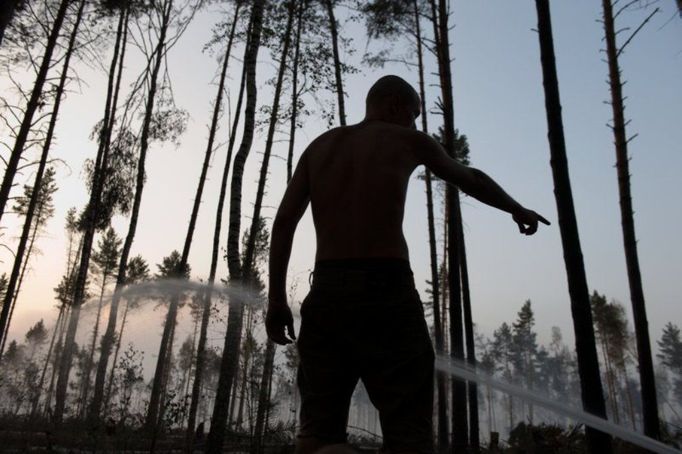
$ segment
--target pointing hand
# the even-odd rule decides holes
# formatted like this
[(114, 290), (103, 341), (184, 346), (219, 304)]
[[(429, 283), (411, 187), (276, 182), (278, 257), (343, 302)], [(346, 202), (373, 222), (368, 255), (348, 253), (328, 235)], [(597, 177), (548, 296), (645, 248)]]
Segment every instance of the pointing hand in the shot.
[(518, 225), (520, 233), (528, 235), (534, 234), (537, 230), (539, 221), (547, 225), (551, 225), (549, 221), (539, 214), (532, 210), (521, 207), (517, 212), (513, 214), (513, 219)]

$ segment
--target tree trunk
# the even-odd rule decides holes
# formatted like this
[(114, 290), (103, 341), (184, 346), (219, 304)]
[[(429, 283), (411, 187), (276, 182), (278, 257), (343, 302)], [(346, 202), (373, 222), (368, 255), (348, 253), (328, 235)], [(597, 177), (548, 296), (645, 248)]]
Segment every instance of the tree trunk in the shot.
[[(449, 297), (450, 344), (451, 348), (450, 355), (458, 361), (464, 362), (464, 338), (462, 318), (462, 310), (460, 264), (461, 254), (458, 246), (459, 224), (461, 217), (459, 213), (459, 194), (456, 188), (449, 186), (446, 190), (446, 198), (449, 206), (448, 225), (448, 257), (449, 271), (448, 275)], [(466, 382), (453, 377), (452, 382), (452, 453), (466, 453), (469, 445), (467, 411), (467, 391)]]
[[(4, 176), (0, 188), (0, 220), (4, 213), (5, 209), (21, 157), (33, 122), (33, 118), (40, 104), (44, 86), (51, 63), (53, 53), (58, 41), (60, 32), (71, 0), (61, 0), (46, 44), (45, 50), (27, 106), (9, 158), (7, 161)], [(4, 332), (4, 326), (0, 319), (0, 332)], [(8, 5), (10, 16), (7, 21), (11, 18), (12, 5)], [(4, 28), (0, 28), (0, 33), (4, 33)], [(0, 21), (5, 19), (0, 17)], [(0, 27), (3, 27), (1, 21)]]
[[(460, 267), (462, 290), (463, 311), (467, 362), (470, 368), (476, 370), (475, 344), (469, 283), (465, 239), (463, 229), (463, 224), (460, 211), (459, 227), (458, 232), (459, 238), (458, 242), (460, 251)], [(469, 440), (472, 450), (478, 452), (480, 446), (479, 429), (478, 389), (476, 382), (468, 382)], [(532, 424), (532, 405), (531, 408), (531, 422)]]
[[(136, 229), (143, 188), (145, 181), (145, 163), (149, 137), (151, 119), (153, 112), (159, 74), (165, 52), (167, 30), (170, 23), (170, 17), (173, 5), (173, 0), (166, 0), (163, 4), (163, 13), (158, 43), (154, 51), (155, 59), (150, 78), (150, 87), (148, 92), (140, 142), (140, 154), (138, 162), (138, 167), (135, 197), (128, 235), (132, 239)], [(163, 376), (163, 360), (166, 356), (165, 352), (159, 354), (146, 420), (146, 428), (153, 428), (156, 424), (159, 407), (161, 380)], [(164, 329), (164, 337), (161, 342), (162, 346), (168, 344), (167, 331), (167, 325)]]
[[(576, 343), (576, 347), (583, 405), (585, 410), (606, 420), (606, 411), (599, 368), (588, 288), (581, 249), (568, 169), (555, 58), (554, 54), (550, 12), (548, 0), (536, 0), (538, 19), (538, 30), (548, 128), (548, 135), (559, 223), (567, 275)], [(606, 454), (612, 452), (611, 437), (588, 426), (586, 432), (590, 452)]]
[(103, 274), (103, 278), (98, 305), (95, 323), (93, 327), (92, 341), (90, 347), (90, 352), (85, 366), (83, 387), (81, 393), (82, 411), (84, 414), (87, 408), (87, 403), (90, 385), (90, 378), (94, 361), (94, 357), (100, 322), (103, 301), (108, 275), (109, 274), (106, 270)]
[(55, 348), (55, 353), (51, 373), (50, 381), (44, 405), (44, 410), (46, 414), (49, 414), (51, 406), (52, 396), (54, 390), (55, 382), (57, 376), (62, 353), (63, 349), (66, 325), (69, 318), (70, 307), (66, 306), (62, 319), (57, 340), (57, 344)]
[(623, 239), (637, 345), (643, 414), (644, 433), (654, 439), (660, 439), (660, 427), (655, 380), (645, 301), (639, 264), (630, 185), (629, 160), (627, 147), (626, 124), (624, 117), (624, 106), (620, 71), (618, 59), (619, 51), (616, 44), (616, 34), (611, 0), (603, 0), (605, 38), (609, 71), (609, 81), (613, 114), (613, 130), (616, 152), (616, 161)]
[[(93, 395), (89, 410), (89, 419), (93, 420), (98, 418), (104, 395), (105, 378), (110, 353), (114, 343), (118, 309), (120, 302), (120, 292), (126, 281), (126, 271), (137, 220), (136, 216), (133, 225), (133, 216), (131, 216), (130, 224), (119, 259), (119, 264), (116, 276), (116, 283), (110, 307), (106, 330), (102, 338), (100, 346), (100, 355), (95, 380)], [(113, 84), (117, 64), (118, 66), (118, 73), (116, 77), (116, 84), (111, 109), (110, 122), (107, 128), (106, 147), (110, 147), (110, 139), (115, 120), (115, 114), (119, 93), (127, 40), (127, 26), (130, 12), (128, 8), (121, 9), (115, 47), (109, 75), (109, 83)], [(120, 57), (117, 55), (120, 47)]]
[(324, 4), (326, 8), (329, 20), (329, 24), (332, 41), (332, 48), (335, 76), (336, 87), (339, 115), (339, 121), (341, 126), (346, 126), (346, 121), (344, 91), (342, 73), (341, 63), (339, 54), (337, 22), (335, 18), (334, 11), (333, 0), (324, 0)]
[(51, 339), (48, 350), (42, 370), (37, 389), (39, 389), (32, 403), (31, 416), (32, 420), (36, 415), (41, 395), (48, 366), (54, 350), (55, 340), (57, 339), (57, 335), (65, 313), (65, 305), (61, 304), (59, 310), (58, 317), (55, 323), (55, 327)]
[(299, 8), (297, 16), (297, 24), (294, 48), (295, 47), (292, 65), (292, 110), (290, 122), (290, 128), (287, 163), (287, 182), (289, 182), (292, 176), (293, 162), (293, 154), (295, 141), (297, 114), (298, 116), (298, 101), (299, 97), (298, 88), (298, 70), (300, 51), (300, 44), (303, 19), (303, 14), (306, 4), (306, 0), (299, 0)]
[[(429, 243), (434, 325), (435, 343), (436, 351), (440, 354), (444, 354), (444, 347), (441, 318), (440, 297), (440, 287), (438, 267), (438, 261), (433, 203), (432, 176), (430, 170), (425, 167), (425, 179)], [(437, 427), (438, 449), (440, 453), (446, 450), (448, 433), (447, 420), (447, 402), (446, 379), (445, 374), (441, 371), (437, 371), (436, 375), (437, 389), (437, 410), (438, 418)], [(426, 109), (423, 52), (418, 2), (413, 0), (418, 63), (419, 87), (421, 105), (422, 131), (428, 134), (427, 111)]]
[[(446, 189), (446, 202), (448, 206), (447, 225), (448, 258), (449, 274), (448, 272), (451, 356), (464, 362), (464, 342), (463, 337), (460, 262), (461, 253), (458, 241), (461, 215), (460, 210), (458, 189), (449, 185)], [(454, 118), (454, 105), (451, 76), (451, 64), (449, 44), (449, 14), (446, 0), (438, 0), (438, 13), (435, 8), (435, 1), (431, 2), (437, 51), (442, 103), (441, 103), (444, 126), (444, 146), (450, 157), (455, 158), (454, 141), (455, 137)], [(465, 452), (468, 446), (467, 395), (465, 382), (457, 379), (452, 379), (452, 447), (453, 453)]]
[(126, 324), (127, 316), (130, 307), (130, 303), (131, 302), (127, 301), (122, 317), (121, 326), (116, 341), (116, 346), (114, 354), (107, 387), (106, 392), (104, 396), (103, 404), (104, 412), (107, 409), (110, 401), (113, 383), (115, 369), (122, 341), (124, 329)]
[[(227, 155), (223, 171), (216, 214), (210, 270), (208, 280), (209, 287), (204, 294), (200, 331), (196, 356), (196, 366), (191, 398), (186, 436), (188, 449), (192, 448), (195, 433), (196, 417), (200, 399), (205, 363), (205, 354), (208, 326), (210, 319), (212, 286), (214, 285), (217, 269), (222, 220), (227, 181), (236, 137), (237, 127), (240, 119), (245, 83), (245, 72), (243, 69), (241, 79), (235, 116), (230, 133)], [(217, 127), (217, 117), (216, 112), (220, 109), (223, 93), (227, 67), (231, 50), (232, 41), (238, 17), (238, 10), (241, 4), (237, 3), (229, 40), (221, 73), (220, 88), (216, 100), (212, 126), (209, 141), (211, 149)]]
[(267, 412), (270, 406), (269, 393), (269, 385), (272, 378), (276, 346), (269, 338), (266, 342), (266, 348), (263, 368), (258, 398), (258, 405), (256, 419), (254, 438), (254, 454), (262, 454), (264, 450), (264, 437), (267, 430), (266, 417)]
[[(231, 188), (230, 214), (227, 247), (227, 258), (230, 281), (241, 282), (241, 269), (239, 249), (239, 243), (241, 219), (241, 193), (244, 167), (252, 144), (255, 126), (255, 115), (257, 95), (256, 76), (256, 66), (261, 34), (264, 4), (264, 0), (255, 0), (251, 12), (251, 29), (245, 57), (247, 99), (245, 113), (244, 135), (234, 161)], [(224, 344), (217, 390), (209, 435), (207, 439), (206, 452), (210, 454), (217, 454), (221, 452), (224, 439), (229, 406), (231, 386), (238, 366), (242, 327), (243, 301), (232, 295), (230, 298), (228, 314), (228, 325)]]
[[(112, 115), (116, 104), (112, 102), (112, 97), (117, 96), (120, 83), (120, 70), (115, 94), (113, 85), (114, 81), (111, 71), (108, 83), (103, 123), (99, 135), (98, 150), (93, 174), (91, 191), (86, 213), (86, 220), (82, 240), (79, 265), (74, 288), (74, 293), (64, 347), (61, 357), (56, 390), (56, 399), (54, 415), (57, 422), (61, 421), (64, 409), (72, 358), (74, 353), (75, 339), (80, 313), (80, 307), (83, 301), (94, 235), (96, 228), (96, 218), (100, 203), (105, 177), (107, 173), (111, 134), (113, 122)], [(144, 156), (146, 149), (142, 146), (140, 153)], [(115, 57), (112, 61), (112, 67), (116, 60)]]
[(29, 241), (28, 246), (19, 276), (9, 312), (5, 329), (5, 336), (0, 335), (1, 340), (0, 345), (0, 358), (5, 350), (6, 343), (8, 336), (9, 329), (18, 298), (28, 266), (29, 260), (31, 256), (39, 228), (42, 222), (41, 220), (43, 208), (43, 203), (41, 203), (37, 209), (36, 221), (34, 223), (33, 230)]
[[(276, 83), (264, 153), (262, 161), (250, 231), (246, 247), (243, 268), (245, 275), (244, 281), (248, 285), (252, 282), (252, 278), (255, 274), (256, 265), (254, 255), (256, 240), (262, 221), (260, 215), (267, 177), (269, 159), (272, 151), (273, 141), (278, 119), (280, 99), (289, 50), (295, 7), (295, 0), (290, 0), (288, 4), (288, 13), (287, 22), (279, 65), (279, 69)], [(255, 444), (254, 448), (255, 454), (262, 454), (266, 407), (269, 407), (267, 384), (272, 375), (276, 348), (275, 344), (268, 339), (259, 394), (255, 428)]]
[[(4, 344), (4, 340), (8, 334), (10, 309), (15, 295), (24, 257), (40, 196), (44, 172), (47, 164), (47, 160), (61, 104), (62, 97), (66, 83), (69, 66), (85, 3), (81, 0), (73, 28), (70, 37), (58, 85), (55, 94), (55, 100), (41, 154), (25, 219), (10, 278), (5, 291), (5, 295), (0, 317), (0, 345)], [(6, 171), (9, 172), (9, 163)], [(44, 56), (49, 61), (50, 57)]]

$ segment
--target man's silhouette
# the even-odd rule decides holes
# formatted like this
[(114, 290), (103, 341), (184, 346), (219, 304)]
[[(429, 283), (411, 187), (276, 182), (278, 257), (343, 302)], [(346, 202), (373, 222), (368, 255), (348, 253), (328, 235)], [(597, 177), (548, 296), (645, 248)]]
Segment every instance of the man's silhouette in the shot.
[(416, 167), (424, 165), (438, 177), (485, 203), (511, 214), (521, 233), (531, 235), (537, 230), (538, 221), (549, 224), (543, 217), (516, 202), (485, 173), (454, 161), (433, 138), (415, 129), (415, 120), (420, 113), (420, 98), (407, 82), (396, 76), (384, 76), (374, 84), (367, 95), (365, 120), (355, 125), (336, 128), (317, 137), (303, 153), (281, 202), (272, 229), (269, 271), (269, 299), (266, 326), (269, 338), (280, 345), (296, 340), (292, 315), (287, 303), (285, 285), (287, 268), (296, 227), (310, 201), (316, 231), (317, 249), (311, 289), (301, 306), (301, 326), (297, 343), (299, 354), (298, 384), (301, 395), (300, 431), (297, 443), (297, 453), (307, 454), (326, 446), (345, 442), (350, 399), (358, 380), (362, 379), (372, 402), (379, 412), (385, 451), (433, 453), (432, 427), (434, 354), (420, 299), (414, 285), (406, 242), (402, 230), (405, 199), (409, 180)]

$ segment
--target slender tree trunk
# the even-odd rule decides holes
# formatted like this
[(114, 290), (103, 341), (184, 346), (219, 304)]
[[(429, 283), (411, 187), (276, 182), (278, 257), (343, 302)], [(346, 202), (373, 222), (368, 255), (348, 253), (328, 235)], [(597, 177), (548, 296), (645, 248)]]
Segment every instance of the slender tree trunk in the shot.
[(25, 254), (25, 258), (23, 261), (22, 267), (11, 304), (6, 325), (5, 327), (6, 331), (4, 336), (0, 336), (2, 340), (0, 344), (0, 358), (5, 350), (6, 343), (8, 336), (9, 328), (18, 299), (18, 298), (28, 266), (29, 260), (31, 256), (39, 228), (42, 223), (43, 204), (41, 201), (37, 211), (36, 219), (34, 223), (32, 234), (28, 244), (28, 248)]
[(91, 340), (90, 351), (85, 367), (84, 374), (84, 380), (81, 394), (82, 410), (84, 414), (86, 410), (90, 385), (90, 378), (94, 361), (94, 357), (97, 339), (99, 331), (99, 327), (105, 289), (109, 272), (106, 270), (103, 274), (103, 279), (99, 297), (98, 306), (95, 323), (93, 327), (92, 342)]
[(238, 384), (238, 380), (234, 380), (232, 389), (230, 405), (228, 420), (228, 426), (232, 426), (235, 424), (234, 417), (235, 402), (237, 399)]
[(441, 330), (443, 337), (443, 343), (444, 353), (448, 349), (449, 343), (449, 330), (448, 315), (449, 311), (448, 298), (449, 293), (447, 285), (448, 265), (447, 267), (448, 241), (447, 243), (448, 228), (447, 224), (448, 220), (448, 214), (447, 201), (444, 197), (443, 204), (443, 210), (444, 214), (443, 225), (443, 236), (442, 241), (443, 245), (441, 269), (440, 273), (441, 293), (441, 311), (442, 325)]
[(269, 338), (266, 342), (266, 348), (263, 368), (258, 398), (258, 405), (256, 419), (254, 438), (255, 445), (254, 450), (254, 454), (262, 454), (264, 450), (264, 437), (267, 430), (266, 417), (267, 411), (270, 407), (269, 392), (269, 384), (272, 378), (276, 346)]
[[(211, 157), (213, 153), (214, 141), (221, 107), (227, 68), (235, 30), (239, 4), (236, 5), (235, 12), (235, 17), (233, 21), (227, 50), (223, 62), (216, 101), (214, 108), (209, 137), (201, 172), (195, 196), (189, 223), (184, 242), (179, 268), (181, 274), (187, 265), (199, 210)], [(179, 300), (175, 295), (171, 301), (165, 324), (162, 340), (159, 352), (159, 358), (164, 358), (169, 355), (166, 354), (173, 342), (173, 336), (167, 334), (174, 332), (176, 322)], [(157, 388), (164, 387), (163, 378), (169, 374), (163, 371), (164, 364), (159, 361), (155, 373), (148, 415), (147, 425), (156, 424), (150, 419), (154, 416), (153, 397), (157, 393)], [(164, 400), (163, 392), (159, 399)]]
[(169, 338), (169, 343), (166, 352), (164, 371), (164, 375), (161, 380), (162, 385), (160, 393), (161, 399), (159, 403), (159, 411), (155, 428), (155, 434), (158, 434), (163, 428), (163, 424), (166, 408), (169, 402), (167, 398), (167, 390), (172, 370), (173, 360), (173, 348), (175, 337), (175, 333), (177, 326), (177, 322), (173, 324)]
[[(56, 400), (54, 413), (56, 421), (60, 422), (63, 415), (70, 371), (75, 345), (75, 339), (80, 313), (80, 308), (84, 298), (93, 240), (96, 228), (97, 215), (104, 183), (107, 173), (111, 134), (113, 109), (116, 104), (112, 102), (112, 97), (118, 93), (118, 88), (114, 94), (113, 79), (110, 71), (103, 123), (100, 130), (98, 150), (93, 174), (91, 191), (86, 213), (86, 219), (81, 246), (79, 266), (74, 287), (74, 293), (67, 332), (61, 359), (56, 390)], [(143, 140), (140, 152), (141, 157), (146, 154), (146, 137), (143, 129)], [(120, 84), (120, 73), (118, 84)]]
[(616, 153), (616, 161), (623, 239), (637, 345), (643, 414), (644, 432), (648, 437), (660, 439), (660, 427), (655, 380), (645, 301), (639, 264), (631, 193), (628, 148), (621, 77), (618, 59), (619, 52), (616, 42), (616, 34), (611, 0), (602, 0), (604, 16), (604, 24), (609, 72), (609, 81), (613, 114), (613, 130)]
[(298, 105), (299, 96), (298, 89), (298, 71), (300, 52), (300, 44), (303, 20), (303, 13), (305, 9), (307, 0), (298, 0), (299, 6), (297, 17), (296, 36), (295, 35), (294, 54), (292, 64), (292, 101), (291, 99), (292, 111), (290, 121), (290, 129), (288, 146), (287, 169), (287, 184), (292, 177), (293, 161), (293, 156), (296, 131), (297, 127)]
[[(459, 194), (457, 188), (449, 185), (446, 189), (448, 235), (447, 233), (449, 275), (448, 273), (451, 357), (464, 361), (464, 341), (463, 337), (460, 262), (461, 254), (458, 241), (461, 215), (459, 203)], [(455, 158), (454, 100), (453, 100), (450, 51), (449, 44), (449, 12), (446, 0), (438, 0), (438, 13), (435, 9), (435, 1), (431, 1), (436, 41), (442, 101), (442, 112), (444, 124), (444, 146), (450, 157)], [(468, 434), (466, 382), (453, 378), (452, 383), (453, 400), (452, 405), (452, 447), (453, 453), (465, 452), (469, 444)]]
[(628, 413), (632, 425), (632, 429), (637, 432), (636, 416), (634, 408), (633, 396), (632, 387), (628, 378), (627, 370), (623, 366), (622, 374), (625, 385), (627, 395)]
[[(242, 142), (236, 155), (233, 167), (227, 249), (227, 258), (230, 281), (236, 283), (241, 282), (242, 274), (240, 261), (239, 246), (241, 219), (241, 195), (244, 166), (252, 145), (255, 126), (255, 113), (257, 96), (256, 75), (257, 54), (260, 47), (264, 0), (255, 0), (251, 12), (251, 29), (245, 57), (247, 101), (246, 103), (244, 131)], [(230, 392), (239, 360), (244, 302), (233, 295), (230, 298), (228, 314), (228, 325), (224, 344), (217, 390), (209, 435), (207, 439), (206, 452), (210, 454), (218, 454), (222, 450), (229, 408)]]
[[(33, 118), (40, 104), (44, 85), (46, 81), (52, 58), (67, 11), (71, 0), (61, 0), (46, 44), (45, 50), (27, 106), (9, 158), (6, 163), (4, 176), (0, 188), (0, 220), (4, 212), (23, 151), (33, 122)], [(2, 22), (4, 18), (0, 17), (0, 33), (4, 33), (4, 28)], [(4, 322), (0, 319), (0, 333), (4, 332)], [(6, 12), (10, 12), (7, 23), (11, 17), (12, 5), (6, 5), (10, 7)]]
[(339, 54), (338, 33), (338, 25), (335, 18), (333, 0), (324, 0), (324, 6), (326, 7), (331, 35), (332, 41), (332, 48), (334, 67), (336, 87), (339, 116), (339, 120), (341, 127), (346, 125), (345, 103), (344, 92), (341, 63)]
[[(137, 216), (131, 216), (128, 232), (122, 248), (116, 278), (116, 283), (110, 307), (106, 330), (102, 337), (100, 348), (100, 357), (96, 373), (93, 395), (89, 410), (89, 419), (93, 420), (98, 418), (104, 395), (105, 380), (109, 357), (115, 338), (115, 330), (117, 321), (118, 307), (120, 303), (120, 291), (126, 282), (126, 271), (130, 252), (137, 222)], [(119, 23), (117, 34), (116, 45), (109, 75), (112, 84), (116, 75), (116, 83), (111, 108), (110, 121), (108, 129), (106, 148), (110, 146), (111, 132), (115, 122), (115, 114), (119, 93), (127, 40), (127, 27), (130, 11), (126, 7), (120, 11)], [(118, 74), (115, 73), (118, 65)], [(118, 55), (120, 47), (120, 58)]]
[(601, 345), (604, 362), (607, 390), (608, 401), (610, 402), (611, 409), (615, 423), (618, 424), (619, 420), (617, 400), (616, 396), (617, 392), (616, 385), (614, 377), (612, 361), (609, 353), (610, 349), (606, 334), (604, 332), (601, 336)]
[[(460, 217), (459, 210), (459, 195), (456, 188), (448, 187), (446, 193), (449, 209), (448, 223), (449, 227), (448, 236), (448, 255), (449, 271), (448, 275), (449, 295), (450, 334), (451, 356), (460, 361), (464, 362), (464, 338), (462, 318), (462, 311), (460, 265), (461, 254), (458, 245), (458, 231)], [(463, 453), (467, 451), (469, 445), (467, 411), (467, 391), (466, 382), (452, 377), (452, 453)]]
[[(146, 154), (148, 150), (150, 128), (154, 107), (159, 74), (165, 53), (167, 31), (170, 24), (170, 17), (173, 6), (173, 0), (165, 0), (162, 5), (163, 9), (158, 42), (154, 52), (154, 62), (150, 78), (150, 85), (147, 99), (140, 141), (140, 154), (138, 162), (138, 168), (135, 197), (130, 223), (128, 236), (132, 239), (136, 230), (140, 204), (145, 181), (145, 168)], [(161, 380), (164, 375), (163, 367), (166, 356), (165, 351), (159, 353), (146, 420), (146, 426), (149, 430), (154, 428), (157, 420), (160, 398)], [(162, 338), (161, 345), (168, 345), (168, 325), (164, 329), (164, 338)], [(173, 303), (170, 308), (173, 309)]]
[[(467, 261), (465, 240), (462, 220), (460, 211), (459, 227), (458, 232), (459, 238), (458, 242), (460, 251), (460, 267), (462, 290), (463, 309), (466, 349), (467, 363), (472, 369), (476, 369), (477, 363), (475, 353), (475, 346), (472, 314)], [(472, 451), (478, 452), (480, 446), (479, 429), (478, 388), (476, 382), (468, 382), (469, 438)], [(531, 423), (532, 421), (532, 405), (531, 408)]]
[[(68, 46), (55, 96), (55, 100), (41, 154), (25, 219), (11, 274), (5, 292), (4, 302), (0, 314), (0, 345), (2, 345), (8, 333), (8, 326), (10, 311), (15, 294), (31, 230), (40, 199), (43, 177), (61, 104), (62, 97), (66, 83), (71, 58), (85, 3), (81, 0), (73, 28), (69, 40)], [(9, 171), (9, 165), (5, 172)]]
[[(289, 0), (287, 23), (285, 32), (271, 112), (269, 125), (256, 196), (253, 215), (246, 247), (243, 268), (246, 274), (246, 283), (250, 284), (255, 271), (256, 266), (254, 256), (257, 236), (263, 222), (260, 215), (267, 177), (268, 166), (273, 144), (274, 135), (278, 120), (280, 99), (289, 50), (295, 7), (295, 0)], [(255, 426), (255, 444), (254, 448), (255, 454), (262, 454), (263, 445), (262, 445), (265, 423), (265, 417), (266, 409), (269, 405), (267, 384), (272, 375), (276, 348), (275, 344), (268, 339), (258, 399), (258, 405)]]
[[(433, 203), (432, 176), (430, 170), (425, 167), (425, 179), (429, 243), (431, 275), (431, 283), (433, 306), (435, 343), (436, 351), (440, 354), (444, 354), (444, 348), (441, 317), (440, 298), (440, 287), (438, 267), (438, 261)], [(437, 385), (437, 410), (438, 418), (437, 427), (438, 447), (440, 453), (446, 450), (448, 433), (447, 420), (447, 402), (446, 379), (445, 374), (441, 371), (437, 371), (436, 379)], [(427, 110), (426, 106), (422, 39), (418, 3), (414, 0), (413, 2), (417, 47), (419, 86), (421, 105), (422, 131), (428, 134)]]
[(65, 305), (61, 304), (59, 310), (58, 317), (55, 323), (55, 327), (52, 335), (45, 361), (42, 370), (37, 389), (39, 389), (32, 403), (31, 416), (32, 420), (36, 415), (41, 395), (48, 366), (54, 350), (55, 340), (56, 340), (60, 325), (62, 322), (65, 311)]
[(44, 410), (46, 414), (50, 413), (52, 398), (53, 393), (62, 353), (63, 349), (66, 326), (69, 318), (70, 307), (66, 306), (59, 329), (59, 331), (51, 373), (50, 383), (48, 389), (44, 405)]
[(105, 395), (104, 394), (103, 407), (104, 411), (106, 412), (110, 401), (113, 384), (115, 368), (122, 342), (123, 335), (125, 326), (126, 325), (127, 315), (130, 308), (130, 301), (126, 301), (125, 309), (122, 316), (121, 325), (116, 341), (116, 345), (113, 357), (112, 363)]
[(270, 115), (269, 124), (263, 158), (261, 165), (252, 219), (247, 242), (245, 249), (243, 263), (242, 267), (243, 279), (248, 286), (251, 282), (254, 274), (256, 237), (261, 226), (262, 221), (260, 216), (267, 178), (268, 167), (273, 144), (274, 136), (277, 124), (279, 111), (279, 107), (284, 75), (286, 68), (286, 61), (289, 50), (293, 20), (294, 5), (292, 1), (289, 2), (289, 10), (278, 74)]
[[(205, 354), (208, 324), (210, 319), (212, 287), (214, 285), (217, 268), (223, 211), (226, 192), (226, 188), (238, 124), (240, 119), (245, 83), (245, 70), (243, 70), (241, 80), (235, 116), (230, 133), (227, 155), (222, 176), (214, 229), (213, 244), (208, 282), (209, 287), (204, 296), (200, 331), (196, 356), (196, 366), (189, 412), (187, 431), (187, 449), (191, 451), (195, 432), (196, 416), (201, 395), (201, 391), (205, 362)], [(216, 98), (214, 114), (209, 141), (209, 147), (213, 148), (213, 142), (217, 127), (218, 113), (222, 100), (227, 67), (240, 7), (241, 3), (237, 3), (235, 7), (235, 13), (222, 69), (220, 83), (220, 89)]]
[[(236, 426), (240, 428), (243, 422), (243, 418), (244, 404), (246, 400), (246, 392), (248, 385), (248, 372), (250, 364), (251, 354), (250, 352), (245, 352), (243, 356), (244, 356), (241, 382), (239, 389), (240, 393), (240, 400), (238, 409), (237, 413)], [(247, 325), (251, 324), (247, 320)]]
[[(576, 349), (581, 386), (583, 406), (585, 410), (606, 420), (606, 412), (600, 375), (591, 310), (589, 293), (581, 249), (568, 169), (555, 58), (554, 53), (550, 11), (548, 0), (536, 0), (538, 19), (538, 30), (548, 128), (548, 135), (559, 223), (567, 275), (576, 343)], [(612, 452), (611, 437), (587, 426), (586, 431), (590, 452), (604, 454)]]

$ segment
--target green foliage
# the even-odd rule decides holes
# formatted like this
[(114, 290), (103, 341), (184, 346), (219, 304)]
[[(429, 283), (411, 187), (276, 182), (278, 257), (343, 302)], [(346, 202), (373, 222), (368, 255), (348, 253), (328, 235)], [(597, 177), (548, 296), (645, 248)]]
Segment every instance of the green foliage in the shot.
[(43, 319), (42, 319), (31, 327), (29, 329), (25, 335), (25, 339), (27, 343), (30, 347), (32, 351), (32, 356), (38, 348), (39, 348), (47, 341), (48, 333), (44, 325)]
[(598, 341), (602, 342), (605, 347), (605, 352), (609, 357), (617, 366), (622, 367), (625, 365), (629, 335), (627, 325), (627, 319), (624, 308), (619, 304), (615, 302), (607, 302), (605, 295), (600, 295), (595, 291), (591, 297), (591, 303), (596, 337)]
[(97, 250), (92, 253), (92, 260), (97, 266), (99, 268), (102, 275), (103, 285), (105, 284), (106, 278), (117, 268), (120, 252), (120, 248), (122, 241), (117, 235), (113, 228), (109, 227), (103, 236), (98, 241), (97, 246)]
[(682, 372), (682, 341), (680, 338), (680, 330), (676, 325), (669, 321), (664, 328), (661, 338), (657, 343), (658, 343), (660, 351), (656, 356), (660, 359), (663, 364), (667, 366), (672, 370), (679, 373)]
[(667, 366), (672, 374), (673, 392), (678, 401), (682, 401), (682, 341), (680, 338), (680, 330), (675, 324), (668, 322), (664, 328), (661, 338), (658, 342), (659, 352), (656, 356), (660, 359), (663, 365)]
[[(33, 223), (41, 227), (54, 215), (54, 203), (53, 198), (58, 188), (55, 180), (56, 172), (53, 167), (48, 167), (45, 171), (41, 183), (41, 187), (39, 192), (35, 210)], [(27, 214), (28, 208), (33, 191), (33, 186), (29, 185), (25, 185), (23, 195), (17, 197), (13, 208), (16, 213), (23, 216)]]
[(368, 36), (373, 39), (386, 38), (384, 39), (398, 38), (406, 32), (414, 32), (414, 0), (373, 0), (371, 1), (358, 1), (358, 6), (365, 20), (366, 28)]
[(150, 277), (148, 264), (139, 254), (129, 260), (126, 270), (126, 284), (130, 285), (143, 282), (149, 280)]
[(188, 279), (190, 274), (190, 268), (189, 264), (182, 264), (181, 255), (177, 250), (173, 250), (170, 255), (163, 258), (161, 264), (157, 264), (158, 272), (156, 276), (157, 279), (172, 278), (181, 278)]
[(122, 355), (115, 367), (114, 386), (113, 392), (116, 398), (111, 412), (122, 425), (127, 423), (133, 426), (138, 425), (142, 419), (142, 415), (143, 407), (140, 407), (141, 399), (146, 387), (144, 382), (143, 367), (143, 363), (144, 357), (143, 352), (134, 348), (133, 344), (128, 344), (127, 348)]
[[(120, 127), (111, 141), (106, 170), (95, 220), (98, 231), (106, 228), (115, 214), (127, 214), (130, 210), (136, 182), (136, 156), (137, 138), (131, 130), (125, 127)], [(101, 172), (101, 168), (96, 170), (94, 161), (87, 159), (84, 166), (86, 183), (88, 191), (92, 191), (93, 180), (95, 171)], [(84, 228), (89, 211), (93, 208), (88, 204), (80, 216), (79, 223), (80, 228)], [(100, 137), (99, 131), (102, 122), (100, 121), (91, 134), (91, 138)]]
[[(58, 285), (53, 289), (56, 294), (56, 299), (61, 303), (68, 306), (72, 304), (77, 274), (77, 267), (73, 267), (71, 271), (63, 275)], [(89, 278), (86, 280), (83, 299), (86, 302), (92, 295), (88, 288), (90, 283)]]

